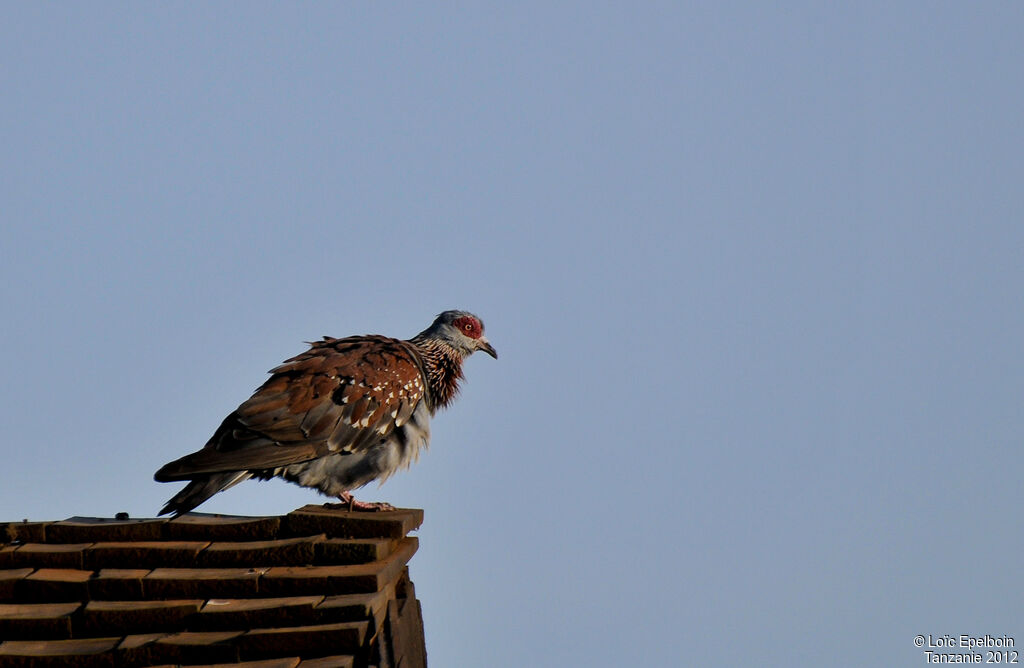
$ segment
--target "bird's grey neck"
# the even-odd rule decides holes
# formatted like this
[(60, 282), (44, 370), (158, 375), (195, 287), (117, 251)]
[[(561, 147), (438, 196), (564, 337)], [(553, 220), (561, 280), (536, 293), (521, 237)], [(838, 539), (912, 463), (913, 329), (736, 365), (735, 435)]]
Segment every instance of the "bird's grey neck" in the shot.
[(410, 340), (419, 353), (423, 363), (432, 403), (432, 411), (448, 406), (453, 401), (459, 390), (459, 382), (463, 376), (462, 367), (463, 355), (446, 341), (428, 335), (429, 330), (418, 335)]

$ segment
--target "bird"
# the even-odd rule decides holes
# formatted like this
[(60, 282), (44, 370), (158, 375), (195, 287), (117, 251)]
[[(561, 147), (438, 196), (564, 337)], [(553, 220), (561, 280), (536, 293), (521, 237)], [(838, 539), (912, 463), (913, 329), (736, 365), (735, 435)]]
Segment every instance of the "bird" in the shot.
[(468, 311), (450, 310), (440, 313), (429, 327), (407, 341), (375, 334), (340, 338), (325, 336), (321, 341), (307, 342), (311, 348), (270, 370), (270, 378), (225, 419), (202, 449), (165, 464), (153, 475), (156, 482), (190, 481), (165, 504), (159, 515), (187, 513), (218, 493), (251, 478), (266, 480), (277, 477), (341, 500), (352, 511), (394, 510), (390, 504), (357, 501), (351, 492), (374, 480), (384, 481), (399, 469), (408, 468), (430, 441), (429, 419), (441, 408), (449, 407), (458, 393), (464, 359), (479, 350), (497, 359), (497, 352), (484, 335), (484, 321)]

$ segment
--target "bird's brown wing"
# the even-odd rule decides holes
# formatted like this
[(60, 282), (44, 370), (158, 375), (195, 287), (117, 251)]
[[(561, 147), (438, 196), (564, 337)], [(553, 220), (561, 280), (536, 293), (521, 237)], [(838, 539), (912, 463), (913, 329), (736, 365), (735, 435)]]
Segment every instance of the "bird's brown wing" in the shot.
[(328, 338), (312, 344), (310, 349), (271, 370), (272, 377), (226, 419), (203, 449), (166, 465), (157, 473), (157, 480), (179, 480), (216, 472), (271, 469), (310, 460), (335, 452), (361, 452), (378, 443), (408, 420), (420, 402), (427, 399), (427, 389), (420, 360), (408, 342), (381, 336), (362, 336), (339, 339)]

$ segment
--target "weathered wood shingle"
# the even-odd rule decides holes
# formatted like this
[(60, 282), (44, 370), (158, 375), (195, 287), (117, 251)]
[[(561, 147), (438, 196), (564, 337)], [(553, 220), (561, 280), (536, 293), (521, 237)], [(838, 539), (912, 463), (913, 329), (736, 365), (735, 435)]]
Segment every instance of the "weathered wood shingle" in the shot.
[(234, 517), (192, 514), (173, 519), (130, 520), (76, 517), (60, 522), (0, 522), (0, 666), (84, 666), (235, 665), (253, 668), (412, 668), (426, 665), (419, 608), (408, 579), (407, 564), (417, 550), (417, 540), (407, 535), (422, 523), (422, 510), (352, 513), (339, 506), (306, 506), (282, 517)]

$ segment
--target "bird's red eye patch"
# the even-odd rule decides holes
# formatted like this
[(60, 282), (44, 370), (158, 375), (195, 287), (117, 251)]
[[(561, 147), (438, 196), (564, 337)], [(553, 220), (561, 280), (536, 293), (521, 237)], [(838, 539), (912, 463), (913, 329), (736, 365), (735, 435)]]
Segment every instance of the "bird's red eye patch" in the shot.
[(482, 334), (482, 327), (479, 321), (470, 317), (462, 317), (455, 320), (452, 324), (455, 327), (465, 335), (474, 339), (479, 338)]

